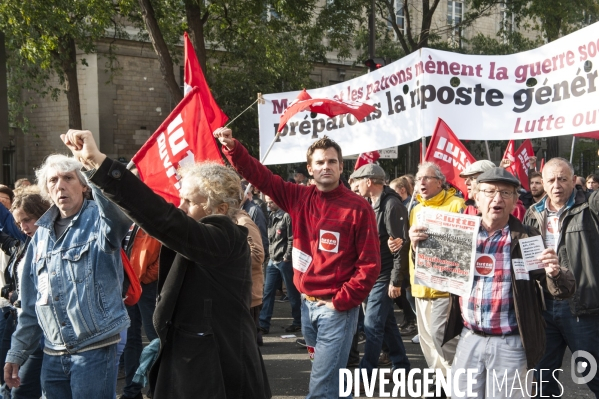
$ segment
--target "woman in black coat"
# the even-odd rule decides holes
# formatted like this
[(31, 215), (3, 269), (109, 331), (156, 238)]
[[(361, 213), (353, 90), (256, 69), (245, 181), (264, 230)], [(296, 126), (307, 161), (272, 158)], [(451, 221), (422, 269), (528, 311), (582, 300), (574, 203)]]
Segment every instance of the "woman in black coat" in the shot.
[(155, 399), (188, 398), (270, 398), (271, 394), (262, 358), (256, 343), (256, 329), (250, 312), (251, 284), (250, 250), (247, 241), (248, 229), (237, 225), (230, 217), (237, 209), (240, 196), (240, 182), (235, 172), (219, 164), (197, 164), (182, 173), (179, 209), (158, 196), (119, 162), (109, 159), (97, 149), (90, 132), (71, 130), (62, 138), (76, 156), (90, 169), (97, 169), (90, 175), (90, 181), (102, 189), (105, 196), (120, 206), (133, 221), (163, 244), (160, 260), (157, 305), (153, 319), (160, 341), (160, 353), (149, 374), (150, 385)]

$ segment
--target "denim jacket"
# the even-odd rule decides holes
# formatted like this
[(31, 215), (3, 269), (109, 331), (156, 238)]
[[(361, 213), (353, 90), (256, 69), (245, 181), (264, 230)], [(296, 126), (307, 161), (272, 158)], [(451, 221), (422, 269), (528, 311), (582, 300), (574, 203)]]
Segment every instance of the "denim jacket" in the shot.
[(123, 269), (120, 252), (121, 242), (132, 222), (117, 207), (107, 200), (96, 188), (92, 187), (95, 201), (85, 200), (80, 210), (60, 237), (55, 236), (54, 223), (60, 211), (54, 204), (37, 222), (38, 229), (29, 246), (25, 257), (21, 287), (22, 312), (19, 316), (18, 326), (12, 338), (11, 348), (5, 361), (21, 365), (36, 348), (43, 332), (46, 347), (53, 350), (74, 353), (84, 348), (117, 335), (129, 326), (129, 320), (121, 294), (123, 279)]

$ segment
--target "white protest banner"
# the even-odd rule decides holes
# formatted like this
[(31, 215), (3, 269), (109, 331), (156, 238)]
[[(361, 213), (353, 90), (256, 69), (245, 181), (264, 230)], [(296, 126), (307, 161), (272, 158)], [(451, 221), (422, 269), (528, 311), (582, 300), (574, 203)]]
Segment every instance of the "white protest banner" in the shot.
[(435, 289), (452, 293), (461, 296), (468, 296), (472, 287), (473, 277), (475, 273), (476, 247), (476, 241), (480, 223), (480, 217), (446, 212), (424, 207), (417, 215), (418, 225), (427, 227), (428, 238), (418, 243), (415, 256), (415, 283)]
[[(342, 83), (308, 91), (313, 98), (333, 98), (370, 103), (379, 110), (360, 122), (350, 114), (331, 118), (318, 114), (314, 117), (304, 111), (290, 119), (264, 164), (279, 164), (305, 161), (305, 153), (310, 144), (325, 134), (338, 142), (346, 155), (378, 150), (411, 142), (432, 134), (438, 118), (443, 119), (461, 140), (510, 140), (594, 132), (599, 130), (597, 114), (598, 86), (599, 22), (534, 50), (506, 56), (467, 55), (424, 48), (374, 72)], [(265, 104), (259, 105), (260, 133), (260, 148), (262, 156), (275, 137), (281, 113), (298, 95), (299, 91), (264, 95)]]

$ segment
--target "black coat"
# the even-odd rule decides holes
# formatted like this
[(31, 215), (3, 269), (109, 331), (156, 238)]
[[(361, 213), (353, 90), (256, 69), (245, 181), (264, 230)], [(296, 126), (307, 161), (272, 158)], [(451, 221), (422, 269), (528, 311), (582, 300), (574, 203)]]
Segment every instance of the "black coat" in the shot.
[[(599, 192), (594, 192), (589, 195), (581, 189), (576, 189), (574, 205), (560, 215), (561, 225), (561, 233), (557, 251), (559, 258), (560, 266), (565, 267), (572, 271), (577, 285), (576, 292), (573, 297), (569, 299), (570, 310), (574, 316), (591, 315), (599, 315), (599, 270), (596, 263), (599, 258)], [(524, 224), (531, 226), (539, 230), (544, 237), (546, 233), (546, 211), (540, 212), (535, 206), (531, 206), (525, 215)]]
[(154, 326), (160, 339), (160, 353), (149, 374), (150, 385), (155, 399), (212, 398), (270, 398), (271, 394), (262, 358), (256, 343), (256, 328), (250, 312), (251, 292), (251, 263), (246, 228), (237, 225), (227, 216), (208, 216), (197, 222), (153, 192), (118, 162), (106, 159), (90, 180), (102, 189), (107, 198), (118, 204), (133, 221), (164, 245), (161, 251), (157, 303), (153, 319)]

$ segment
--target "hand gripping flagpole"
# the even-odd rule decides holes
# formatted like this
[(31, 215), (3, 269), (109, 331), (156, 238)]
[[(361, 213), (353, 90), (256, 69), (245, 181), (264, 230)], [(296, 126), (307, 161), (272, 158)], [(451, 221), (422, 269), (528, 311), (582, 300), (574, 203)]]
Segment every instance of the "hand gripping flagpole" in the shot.
[[(266, 152), (260, 161), (261, 164), (264, 164), (264, 162), (275, 143), (278, 139), (280, 135), (280, 131), (279, 133), (278, 131), (273, 140), (269, 146)], [(266, 103), (261, 93), (257, 93), (258, 98), (257, 99), (250, 107), (246, 108), (246, 110), (248, 109), (256, 103), (262, 104)], [(249, 183), (245, 190), (243, 200), (244, 198), (244, 201), (251, 189), (252, 185), (253, 184)], [(236, 119), (239, 115), (238, 116), (228, 123), (225, 127), (226, 127)], [(246, 111), (244, 109), (244, 111), (242, 113)]]

